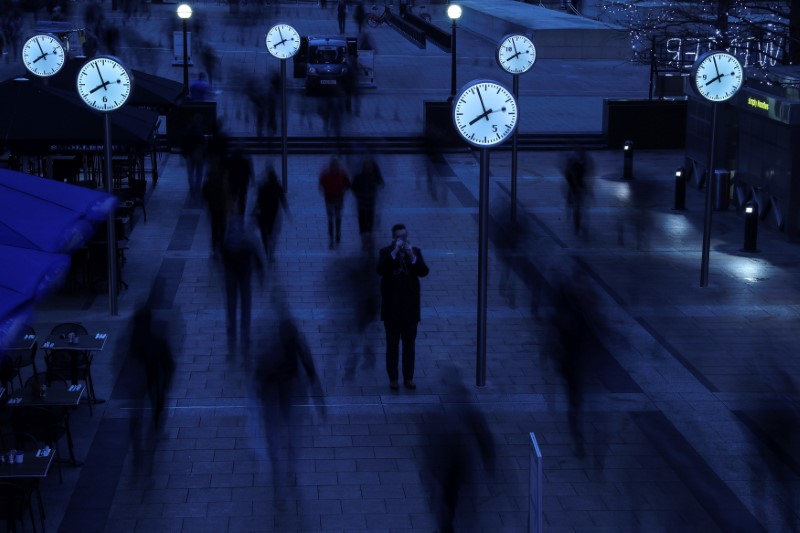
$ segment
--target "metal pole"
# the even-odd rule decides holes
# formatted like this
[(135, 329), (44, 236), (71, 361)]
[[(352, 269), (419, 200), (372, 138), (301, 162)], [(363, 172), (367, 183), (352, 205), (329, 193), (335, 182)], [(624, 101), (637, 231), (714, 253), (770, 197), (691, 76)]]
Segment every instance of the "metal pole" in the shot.
[(455, 17), (452, 21), (451, 46), (451, 89), (450, 98), (453, 99), (456, 93), (456, 56), (457, 50), (456, 43), (457, 45), (456, 36), (456, 20)]
[(288, 170), (288, 147), (287, 124), (287, 89), (286, 91), (287, 82), (286, 59), (281, 59), (281, 80), (282, 85), (281, 92), (281, 103), (282, 121), (281, 128), (282, 150), (281, 162), (282, 174), (282, 188), (285, 194), (287, 192), (288, 184), (287, 174)]
[[(107, 224), (108, 266), (109, 311), (111, 316), (118, 316), (118, 289), (116, 263), (116, 255), (115, 216), (114, 209), (108, 214)], [(113, 194), (112, 158), (110, 125), (110, 113), (104, 113), (105, 139), (104, 153), (105, 161), (105, 177), (106, 193)]]
[(478, 305), (477, 314), (478, 318), (477, 331), (477, 365), (476, 386), (485, 386), (486, 376), (486, 342), (487, 320), (487, 291), (488, 269), (488, 245), (489, 171), (489, 148), (482, 148), (480, 152), (480, 166), (479, 229), (478, 278)]
[(701, 268), (701, 274), (700, 287), (707, 287), (708, 283), (709, 269), (710, 238), (712, 218), (712, 199), (713, 177), (715, 162), (715, 151), (717, 120), (717, 104), (712, 104), (711, 143), (709, 161), (708, 174), (705, 185), (706, 187), (705, 210), (703, 240), (702, 245)]
[[(512, 222), (516, 222), (517, 208), (517, 181), (518, 159), (518, 132), (519, 128), (517, 127), (512, 136), (512, 149), (511, 172), (511, 203), (510, 214)], [(519, 87), (519, 75), (513, 75), (512, 90), (515, 100), (518, 101)]]
[(188, 49), (187, 26), (187, 19), (182, 17), (183, 41), (183, 74), (184, 92), (187, 96), (189, 92), (189, 84), (188, 61)]
[(655, 50), (655, 37), (651, 37), (651, 42), (650, 65), (650, 70), (648, 99), (651, 100), (653, 99), (653, 80), (654, 74), (657, 75), (657, 70)]

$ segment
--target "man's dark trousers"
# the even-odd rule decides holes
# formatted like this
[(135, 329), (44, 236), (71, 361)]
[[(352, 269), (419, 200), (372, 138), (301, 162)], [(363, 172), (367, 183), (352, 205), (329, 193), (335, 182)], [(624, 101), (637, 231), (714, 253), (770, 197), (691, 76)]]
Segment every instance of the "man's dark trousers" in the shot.
[(404, 381), (411, 381), (414, 375), (415, 355), (415, 342), (417, 331), (417, 321), (385, 321), (384, 324), (386, 335), (386, 360), (388, 376), (391, 381), (398, 381), (398, 372), (399, 344), (402, 339), (402, 369)]

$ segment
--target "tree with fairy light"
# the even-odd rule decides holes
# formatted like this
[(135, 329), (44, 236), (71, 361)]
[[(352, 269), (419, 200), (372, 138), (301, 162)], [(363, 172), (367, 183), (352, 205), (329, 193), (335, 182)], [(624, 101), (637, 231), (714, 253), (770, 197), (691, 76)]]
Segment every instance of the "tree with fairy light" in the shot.
[(778, 65), (800, 65), (800, 0), (779, 0), (773, 1), (751, 0), (702, 0), (682, 1), (668, 0), (661, 2), (650, 0), (603, 0), (601, 19), (612, 21), (629, 29), (632, 41), (633, 59), (651, 64), (651, 69), (665, 71), (688, 70), (700, 54), (712, 49), (726, 50), (736, 55), (742, 63), (753, 75), (768, 79), (770, 69)]

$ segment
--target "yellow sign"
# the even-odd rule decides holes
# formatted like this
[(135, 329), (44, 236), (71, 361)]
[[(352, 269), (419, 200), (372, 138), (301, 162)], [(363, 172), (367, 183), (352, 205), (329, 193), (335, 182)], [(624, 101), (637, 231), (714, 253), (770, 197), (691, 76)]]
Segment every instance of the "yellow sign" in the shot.
[(769, 102), (753, 97), (748, 97), (747, 102), (748, 105), (755, 108), (768, 111), (770, 110)]

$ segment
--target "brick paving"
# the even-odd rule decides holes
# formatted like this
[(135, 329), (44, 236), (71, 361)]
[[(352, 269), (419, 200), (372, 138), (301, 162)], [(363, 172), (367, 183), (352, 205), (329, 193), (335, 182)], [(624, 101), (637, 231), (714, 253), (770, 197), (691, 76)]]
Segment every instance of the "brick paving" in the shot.
[[(90, 415), (83, 407), (72, 417), (77, 451), (85, 466), (63, 469), (63, 485), (54, 475), (42, 482), (48, 529), (64, 531), (331, 531), (414, 532), (436, 530), (434, 506), (426, 486), (425, 449), (436, 441), (429, 422), (463, 407), (457, 382), (468, 388), (467, 402), (486, 415), (497, 455), (493, 474), (476, 465), (459, 507), (457, 531), (524, 532), (528, 521), (529, 432), (535, 432), (544, 456), (544, 518), (547, 531), (773, 531), (797, 529), (798, 450), (763, 416), (797, 406), (797, 394), (782, 376), (798, 379), (793, 347), (798, 314), (797, 248), (774, 231), (761, 227), (758, 254), (742, 254), (743, 220), (733, 211), (715, 213), (709, 288), (699, 289), (703, 191), (689, 187), (686, 212), (671, 212), (673, 170), (683, 162), (681, 152), (637, 151), (634, 182), (621, 182), (621, 153), (592, 152), (595, 168), (587, 238), (573, 237), (564, 206), (559, 152), (520, 153), (520, 217), (526, 229), (511, 274), (514, 298), (501, 288), (507, 254), (493, 237), (490, 253), (487, 386), (474, 387), (478, 165), (475, 153), (445, 154), (436, 200), (428, 192), (422, 155), (378, 156), (386, 181), (376, 232), (381, 243), (395, 221), (405, 221), (432, 270), (423, 283), (423, 315), (417, 346), (417, 391), (392, 393), (385, 382), (382, 325), (373, 322), (361, 337), (353, 334), (354, 312), (347, 274), (360, 260), (353, 201), (346, 203), (341, 249), (327, 250), (324, 209), (315, 182), (326, 156), (292, 156), (289, 161), (290, 220), (284, 220), (275, 265), (254, 292), (253, 326), (259, 348), (268, 345), (275, 330), (274, 289), (281, 288), (314, 356), (323, 394), (296, 391), (290, 428), (295, 460), (279, 459), (280, 470), (290, 469), (275, 489), (263, 413), (255, 395), (250, 360), (227, 361), (221, 272), (210, 258), (208, 224), (201, 205), (188, 199), (184, 165), (178, 155), (164, 155), (162, 177), (148, 199), (148, 222), (137, 220), (123, 273), (130, 286), (120, 297), (120, 317), (109, 317), (105, 295), (57, 295), (37, 309), (36, 331), (76, 317), (91, 330), (110, 332), (114, 345), (96, 357), (93, 371), (99, 396), (109, 400)], [(548, 304), (543, 302), (536, 318), (530, 304), (538, 279), (551, 286), (566, 267), (584, 270), (610, 328), (595, 331), (598, 359), (589, 371), (586, 400), (586, 457), (577, 457), (569, 429), (564, 384), (547, 356)], [(147, 414), (129, 386), (126, 348), (132, 311), (148, 298), (156, 302), (155, 319), (166, 328), (177, 355), (177, 371), (169, 396), (167, 425), (152, 452), (152, 467), (136, 465), (130, 443), (130, 419)], [(605, 96), (630, 94), (624, 76), (614, 76), (609, 61), (586, 66), (606, 71), (595, 88), (586, 80), (557, 95), (557, 86), (572, 81), (568, 65), (543, 62), (536, 66), (549, 80), (523, 87), (523, 99), (545, 104), (522, 119), (534, 131), (599, 131), (598, 102)], [(404, 96), (403, 86), (382, 85), (363, 101), (391, 111), (374, 121), (363, 116), (351, 124), (353, 131), (397, 134), (419, 130), (422, 97), (439, 97), (450, 80), (442, 67), (419, 77), (416, 98)], [(500, 152), (492, 154), (491, 211), (494, 228), (507, 220), (510, 156)], [(397, 45), (396, 80), (411, 83), (409, 56), (449, 65), (440, 50), (418, 51), (385, 27), (387, 47)], [(464, 69), (477, 76), (491, 67), (491, 46), (477, 36), (465, 33), (462, 50), (476, 59)], [(313, 18), (311, 8), (288, 6), (281, 15), (317, 28), (335, 21)], [(348, 356), (370, 347), (376, 360), (346, 375)], [(231, 95), (231, 130), (245, 132), (248, 126)], [(647, 90), (641, 67), (619, 66), (629, 77), (639, 76), (638, 97)], [(262, 53), (251, 62), (255, 71), (268, 61)], [(255, 156), (255, 169), (262, 169), (267, 157)], [(159, 73), (175, 72), (156, 59)], [(291, 130), (304, 131), (295, 114)], [(579, 102), (566, 111), (557, 102)]]

